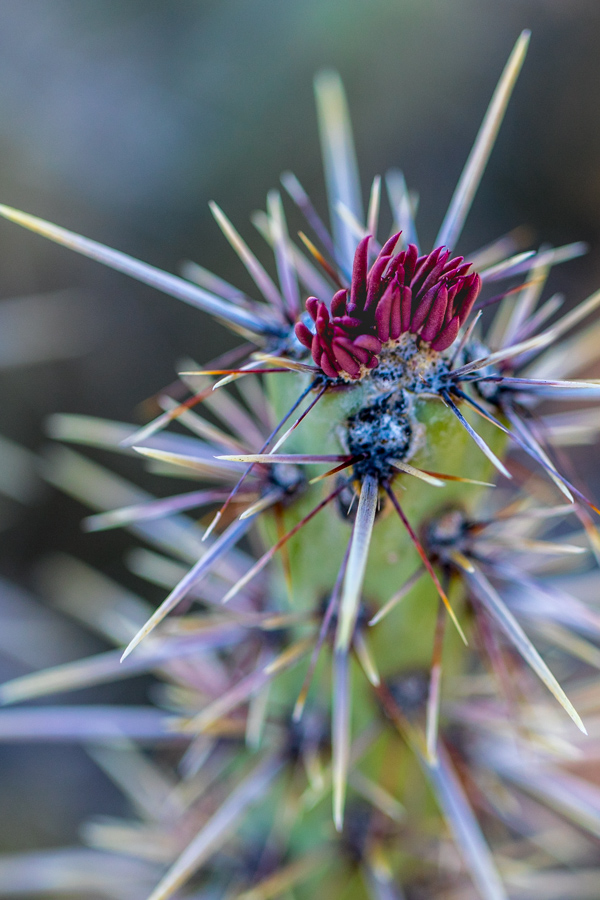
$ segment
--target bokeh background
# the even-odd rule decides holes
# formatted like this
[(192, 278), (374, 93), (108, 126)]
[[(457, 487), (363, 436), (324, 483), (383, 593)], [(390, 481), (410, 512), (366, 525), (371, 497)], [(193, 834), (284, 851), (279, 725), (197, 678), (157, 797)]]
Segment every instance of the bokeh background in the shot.
[[(459, 249), (467, 252), (520, 224), (530, 227), (534, 242), (589, 241), (591, 254), (553, 274), (552, 287), (578, 302), (600, 284), (600, 4), (595, 0), (406, 0), (126, 0), (4, 0), (0, 5), (0, 201), (52, 220), (176, 273), (183, 259), (195, 260), (243, 287), (247, 277), (208, 212), (207, 201), (216, 199), (259, 254), (268, 257), (248, 220), (284, 169), (293, 169), (325, 214), (312, 89), (312, 75), (323, 66), (338, 68), (347, 86), (364, 186), (390, 165), (399, 165), (421, 197), (418, 225), (423, 245), (432, 241), (502, 67), (522, 27), (534, 30), (530, 52)], [(200, 313), (0, 220), (0, 433), (35, 454), (45, 442), (44, 421), (50, 412), (77, 412), (141, 422), (145, 399), (173, 380), (179, 358), (207, 359), (231, 344), (231, 338)], [(120, 562), (129, 539), (119, 534), (83, 536), (78, 525), (84, 509), (41, 483), (32, 456), (18, 456), (11, 444), (0, 447), (0, 614), (0, 678), (103, 648), (102, 643), (46, 609), (39, 567), (49, 552), (65, 551), (83, 558), (153, 599)], [(75, 841), (78, 821), (89, 813), (119, 811), (120, 796), (79, 747), (0, 747), (0, 844), (3, 851)], [(117, 689), (118, 702), (144, 701), (148, 684), (140, 679)], [(114, 465), (148, 485), (140, 466), (122, 460)], [(71, 698), (105, 700), (116, 694), (105, 688)], [(580, 459), (594, 477), (594, 460)]]

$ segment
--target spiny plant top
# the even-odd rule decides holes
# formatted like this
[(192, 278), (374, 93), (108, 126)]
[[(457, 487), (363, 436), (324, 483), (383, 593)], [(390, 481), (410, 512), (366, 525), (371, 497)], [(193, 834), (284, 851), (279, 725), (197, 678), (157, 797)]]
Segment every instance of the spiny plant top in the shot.
[[(535, 555), (585, 555), (584, 538), (546, 540), (555, 522), (575, 514), (596, 554), (600, 543), (586, 507), (598, 511), (576, 482), (555, 465), (553, 443), (591, 440), (598, 430), (586, 407), (559, 416), (536, 409), (543, 399), (596, 399), (598, 382), (564, 380), (598, 358), (598, 324), (560, 344), (559, 339), (600, 306), (600, 291), (548, 326), (563, 302), (557, 295), (538, 305), (550, 268), (585, 252), (581, 243), (550, 250), (521, 251), (516, 232), (467, 257), (453, 255), (526, 52), (529, 35), (522, 33), (506, 65), (431, 252), (421, 252), (414, 222), (416, 200), (397, 169), (385, 177), (394, 221), (391, 236), (378, 240), (382, 180), (376, 176), (364, 218), (349, 120), (340, 79), (330, 71), (317, 77), (316, 91), (333, 233), (329, 232), (294, 175), (284, 174), (282, 183), (314, 232), (315, 243), (301, 232), (308, 255), (289, 238), (281, 195), (273, 190), (254, 222), (274, 251), (277, 285), (217, 204), (211, 204), (215, 219), (249, 271), (263, 299), (255, 300), (198, 265), (186, 266), (187, 281), (19, 211), (0, 206), (1, 215), (210, 313), (250, 342), (204, 369), (180, 373), (190, 398), (160, 397), (163, 413), (142, 430), (73, 417), (53, 417), (52, 433), (61, 439), (136, 451), (170, 473), (183, 471), (210, 484), (203, 489), (158, 500), (148, 498), (73, 454), (56, 451), (47, 470), (51, 480), (98, 510), (85, 524), (91, 531), (124, 525), (169, 555), (168, 561), (136, 556), (135, 572), (173, 589), (152, 615), (126, 617), (117, 641), (125, 641), (124, 671), (165, 671), (181, 690), (168, 695), (177, 716), (101, 714), (84, 724), (68, 710), (52, 724), (43, 709), (37, 712), (44, 728), (57, 734), (113, 735), (123, 728), (130, 737), (163, 740), (166, 736), (212, 740), (206, 757), (227, 774), (227, 797), (217, 811), (213, 794), (194, 811), (202, 826), (186, 846), (176, 826), (178, 855), (152, 894), (152, 900), (170, 897), (202, 866), (222, 885), (227, 871), (218, 865), (218, 851), (249, 807), (269, 791), (285, 768), (295, 775), (301, 758), (311, 785), (289, 803), (306, 814), (331, 789), (334, 821), (344, 855), (359, 864), (371, 897), (393, 896), (402, 868), (389, 844), (406, 835), (396, 797), (355, 767), (381, 735), (381, 724), (365, 702), (365, 684), (351, 691), (350, 653), (358, 660), (379, 710), (411, 749), (425, 773), (481, 898), (498, 900), (507, 894), (456, 771), (474, 766), (464, 743), (440, 738), (441, 668), (446, 615), (467, 640), (448, 596), (457, 583), (470, 603), (478, 644), (501, 684), (507, 683), (504, 641), (534, 671), (583, 732), (579, 714), (514, 615), (564, 625), (565, 606), (535, 573)], [(429, 675), (392, 670), (399, 645), (422, 641), (420, 629), (392, 635), (378, 667), (367, 635), (411, 594), (424, 574), (439, 596)], [(81, 663), (5, 685), (1, 697), (7, 703), (118, 676), (118, 655)], [(297, 861), (307, 835), (293, 833), (271, 876), (264, 867), (269, 838), (251, 875), (236, 873), (233, 884), (254, 888), (261, 875), (265, 898), (309, 877), (316, 858)], [(537, 499), (557, 488), (567, 503), (542, 506), (528, 499), (521, 484), (485, 515), (474, 508), (492, 466), (503, 480), (523, 481)], [(220, 762), (219, 741), (243, 739), (257, 750), (265, 731), (270, 751), (243, 777)], [(318, 706), (304, 713), (321, 651), (331, 638), (331, 724)], [(279, 699), (280, 715), (268, 715), (264, 689), (308, 655), (309, 662), (299, 693)], [(300, 611), (283, 610), (277, 583), (264, 577), (267, 564), (281, 551), (286, 576), (309, 601)], [(271, 514), (276, 536), (262, 556), (253, 561), (237, 546), (259, 515)], [(528, 779), (504, 744), (492, 757), (493, 776), (520, 785)], [(504, 460), (503, 442), (508, 438), (534, 465), (534, 473), (514, 479)], [(569, 596), (568, 626), (579, 633), (600, 632), (588, 609)], [(218, 615), (162, 621), (188, 596), (199, 600)], [(184, 510), (218, 505), (218, 511), (205, 531), (182, 516)], [(370, 811), (345, 817), (348, 780)], [(465, 735), (473, 724), (467, 709), (456, 706), (449, 716)], [(494, 708), (476, 746), (489, 742), (503, 715)], [(485, 333), (480, 325), (483, 309), (498, 303), (501, 310)], [(536, 791), (547, 799), (552, 778), (541, 773)], [(524, 587), (538, 602), (520, 607), (515, 597)], [(177, 419), (194, 437), (162, 431)], [(191, 410), (204, 401), (219, 424)], [(432, 500), (430, 489), (446, 487), (450, 501)], [(352, 702), (364, 729), (353, 739)], [(457, 474), (436, 470), (464, 460), (466, 466)], [(129, 654), (162, 623), (142, 653)], [(566, 631), (560, 647), (582, 648)], [(329, 516), (323, 532), (314, 530), (317, 515)], [(242, 401), (222, 388), (234, 380)], [(205, 752), (192, 741), (189, 752), (195, 760)], [(263, 386), (248, 376), (269, 376)], [(281, 451), (288, 439), (295, 452)]]

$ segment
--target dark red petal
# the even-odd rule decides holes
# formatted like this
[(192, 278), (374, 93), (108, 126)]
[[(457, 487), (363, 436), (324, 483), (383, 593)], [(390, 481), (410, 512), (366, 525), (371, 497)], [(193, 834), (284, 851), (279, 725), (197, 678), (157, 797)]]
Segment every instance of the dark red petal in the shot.
[(312, 346), (313, 335), (311, 332), (303, 322), (298, 322), (295, 326), (295, 332), (296, 336), (300, 342), (302, 344), (310, 350)]
[(327, 308), (324, 303), (320, 303), (317, 313), (315, 323), (317, 333), (321, 335), (325, 334), (329, 325), (329, 314)]
[(320, 358), (322, 361), (324, 355), (327, 359), (329, 363), (330, 368), (332, 367), (337, 373), (338, 369), (332, 350), (330, 343), (326, 344), (321, 341), (321, 346), (320, 351), (321, 355)]
[(461, 325), (465, 322), (480, 292), (482, 284), (481, 279), (478, 274), (474, 273), (473, 275), (471, 284), (458, 309), (458, 313)]
[(390, 266), (389, 277), (394, 276), (399, 285), (403, 285), (405, 282), (405, 267), (404, 269), (405, 254), (401, 252), (398, 256), (394, 258)]
[(442, 246), (436, 248), (430, 253), (418, 257), (415, 266), (414, 279), (423, 278), (437, 265), (440, 255), (444, 249)]
[(379, 256), (371, 268), (367, 281), (367, 292), (365, 306), (365, 311), (369, 310), (376, 303), (381, 291), (383, 274), (391, 257), (392, 256)]
[(391, 284), (384, 293), (377, 306), (375, 312), (375, 318), (377, 329), (377, 334), (380, 340), (384, 343), (390, 339), (390, 321), (393, 299), (393, 290)]
[(348, 291), (344, 289), (335, 293), (331, 301), (331, 312), (332, 316), (340, 316), (344, 314), (346, 310), (346, 306)]
[(471, 267), (471, 263), (466, 263), (455, 268), (449, 269), (443, 273), (445, 278), (449, 280), (451, 279), (464, 278), (468, 273)]
[(443, 273), (445, 277), (450, 277), (452, 273), (456, 270), (462, 265), (464, 261), (464, 257), (456, 257), (448, 260), (444, 267)]
[(332, 347), (335, 358), (342, 370), (348, 374), (353, 378), (358, 378), (360, 374), (360, 366), (355, 358), (336, 342)]
[(402, 331), (403, 333), (409, 331), (410, 327), (412, 311), (412, 292), (410, 287), (403, 287), (401, 290), (401, 309)]
[(314, 322), (316, 318), (320, 302), (317, 298), (313, 297), (309, 297), (306, 301), (305, 305), (306, 309)]
[(421, 331), (422, 339), (428, 342), (432, 341), (442, 329), (446, 310), (448, 302), (448, 292), (446, 286), (442, 284), (439, 288), (424, 326)]
[(441, 246), (430, 252), (430, 253), (418, 256), (416, 263), (415, 270), (421, 270), (425, 264), (433, 259), (435, 261), (439, 255), (441, 251)]
[(403, 264), (405, 272), (404, 283), (409, 285), (414, 277), (418, 258), (418, 248), (413, 244), (409, 244), (405, 254)]
[(333, 322), (334, 326), (338, 326), (341, 328), (351, 330), (361, 329), (365, 327), (365, 323), (360, 318), (344, 315), (336, 318)]
[(399, 231), (391, 236), (385, 243), (382, 248), (379, 255), (380, 257), (387, 256), (391, 256), (393, 252), (398, 240), (402, 233), (403, 232)]
[[(424, 267), (423, 271), (419, 272), (418, 281), (420, 281), (420, 285), (417, 292), (419, 294), (424, 294), (439, 281), (439, 279), (450, 251), (446, 250), (440, 254), (436, 263), (429, 271), (425, 278), (421, 281), (421, 278), (429, 264)], [(413, 294), (415, 291), (415, 287), (413, 284)]]
[(401, 304), (402, 294), (400, 289), (394, 290), (390, 318), (390, 336), (392, 340), (397, 340), (400, 336), (402, 332), (402, 323)]
[(357, 247), (354, 258), (351, 285), (350, 299), (347, 305), (347, 310), (350, 314), (356, 310), (363, 311), (366, 298), (366, 282), (368, 266), (368, 244), (370, 240), (370, 236), (368, 235), (360, 241)]
[(431, 348), (436, 351), (442, 351), (448, 348), (455, 340), (459, 332), (460, 324), (458, 316), (455, 316), (431, 344)]
[(448, 292), (448, 302), (445, 315), (444, 324), (446, 325), (454, 315), (456, 310), (455, 306), (455, 302), (460, 293), (464, 282), (461, 280), (457, 283), (447, 286)]
[(437, 284), (429, 290), (419, 299), (415, 310), (412, 315), (409, 329), (411, 333), (416, 333), (421, 328), (427, 317), (434, 301), (439, 290), (439, 286)]
[(382, 343), (378, 338), (373, 335), (362, 334), (357, 337), (353, 340), (354, 346), (366, 349), (367, 350), (372, 353), (379, 353), (382, 348)]
[(353, 342), (346, 338), (337, 338), (333, 343), (334, 353), (337, 353), (338, 348), (340, 348), (346, 352), (356, 360), (360, 364), (366, 364), (373, 354), (367, 350), (356, 346)]
[(320, 365), (321, 356), (323, 351), (323, 344), (319, 336), (315, 334), (312, 339), (311, 350), (312, 357), (314, 361), (317, 365)]
[(327, 376), (333, 378), (337, 378), (339, 369), (332, 364), (326, 351), (323, 351), (320, 358), (319, 362), (317, 363), (323, 371)]
[(453, 302), (458, 292), (463, 289), (464, 283), (464, 279), (460, 279), (452, 284), (447, 283), (448, 293), (448, 300), (449, 304)]

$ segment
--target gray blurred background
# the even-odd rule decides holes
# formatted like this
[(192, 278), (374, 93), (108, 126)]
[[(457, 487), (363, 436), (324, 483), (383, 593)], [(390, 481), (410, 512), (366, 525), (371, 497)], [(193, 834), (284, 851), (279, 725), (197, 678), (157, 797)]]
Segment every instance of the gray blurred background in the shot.
[[(258, 253), (269, 259), (248, 219), (285, 168), (293, 170), (325, 213), (312, 85), (314, 71), (327, 65), (340, 69), (349, 95), (363, 184), (391, 165), (399, 165), (421, 197), (419, 231), (424, 246), (432, 241), (502, 67), (522, 27), (534, 30), (530, 52), (460, 246), (464, 253), (521, 224), (531, 227), (534, 242), (588, 240), (592, 253), (555, 274), (551, 285), (577, 302), (600, 283), (600, 4), (595, 0), (386, 0), (126, 0), (4, 0), (0, 5), (0, 201), (52, 220), (174, 272), (187, 257), (246, 287), (246, 275), (207, 211), (210, 198), (219, 203)], [(44, 443), (44, 418), (55, 410), (142, 421), (139, 403), (173, 380), (177, 360), (187, 355), (203, 360), (231, 344), (232, 339), (200, 313), (0, 220), (0, 433), (35, 451)], [(0, 842), (5, 850), (75, 840), (77, 821), (87, 812), (119, 809), (118, 795), (79, 748), (0, 748)], [(128, 578), (120, 559), (130, 540), (119, 534), (82, 536), (78, 525), (84, 509), (49, 489), (37, 488), (26, 478), (20, 500), (0, 495), (0, 574), (38, 597), (37, 564), (50, 550), (64, 550), (88, 560), (121, 580)], [(73, 627), (58, 657), (68, 659), (103, 647)], [(1, 679), (23, 673), (36, 662), (0, 657)], [(143, 702), (147, 685), (140, 680), (118, 690), (117, 700)], [(57, 660), (40, 645), (38, 664)], [(115, 695), (106, 690), (84, 695), (102, 701)], [(129, 586), (155, 598), (129, 577)]]

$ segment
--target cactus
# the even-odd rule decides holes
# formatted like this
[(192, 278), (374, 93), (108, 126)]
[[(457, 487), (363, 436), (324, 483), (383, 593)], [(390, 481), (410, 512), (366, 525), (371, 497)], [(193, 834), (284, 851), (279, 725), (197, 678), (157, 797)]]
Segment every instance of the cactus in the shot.
[[(317, 76), (316, 92), (333, 233), (329, 233), (296, 178), (287, 172), (282, 183), (315, 235), (290, 241), (280, 192), (272, 191), (255, 223), (274, 252), (277, 284), (215, 203), (214, 217), (255, 282), (261, 300), (249, 297), (197, 265), (188, 269), (191, 283), (17, 210), (0, 206), (2, 216), (183, 300), (242, 334), (248, 343), (205, 367), (179, 373), (189, 398), (162, 396), (163, 414), (143, 428), (70, 416), (53, 416), (50, 429), (56, 439), (139, 454), (163, 472), (203, 482), (199, 489), (154, 499), (67, 448), (56, 446), (47, 463), (48, 479), (95, 509), (84, 525), (90, 531), (125, 526), (153, 547), (131, 555), (133, 571), (171, 590), (155, 612), (73, 561), (58, 561), (53, 577), (86, 619), (124, 648), (9, 682), (0, 688), (4, 705), (148, 671), (163, 682), (156, 704), (141, 708), (46, 707), (0, 713), (0, 736), (44, 735), (95, 742), (93, 755), (141, 811), (139, 820), (90, 822), (83, 835), (93, 849), (0, 860), (0, 874), (20, 890), (55, 890), (70, 886), (110, 897), (362, 898), (586, 896), (591, 841), (600, 835), (600, 801), (587, 776), (584, 715), (592, 722), (597, 703), (586, 679), (599, 662), (600, 621), (594, 607), (576, 596), (600, 546), (592, 514), (599, 512), (560, 456), (563, 442), (590, 442), (598, 429), (589, 407), (562, 414), (538, 408), (545, 399), (595, 400), (598, 382), (564, 380), (595, 359), (598, 324), (561, 339), (600, 305), (600, 291), (549, 325), (560, 299), (541, 299), (550, 268), (583, 253), (583, 244), (523, 252), (511, 234), (467, 258), (452, 256), (526, 52), (529, 35), (523, 32), (509, 58), (431, 252), (419, 249), (412, 196), (396, 169), (385, 178), (395, 226), (383, 239), (379, 219), (382, 179), (375, 178), (364, 218), (345, 98), (338, 76), (328, 71)], [(213, 508), (206, 528), (183, 513)], [(154, 751), (172, 746), (170, 770)], [(190, 434), (165, 430), (177, 420)], [(552, 654), (552, 671), (537, 643)]]

